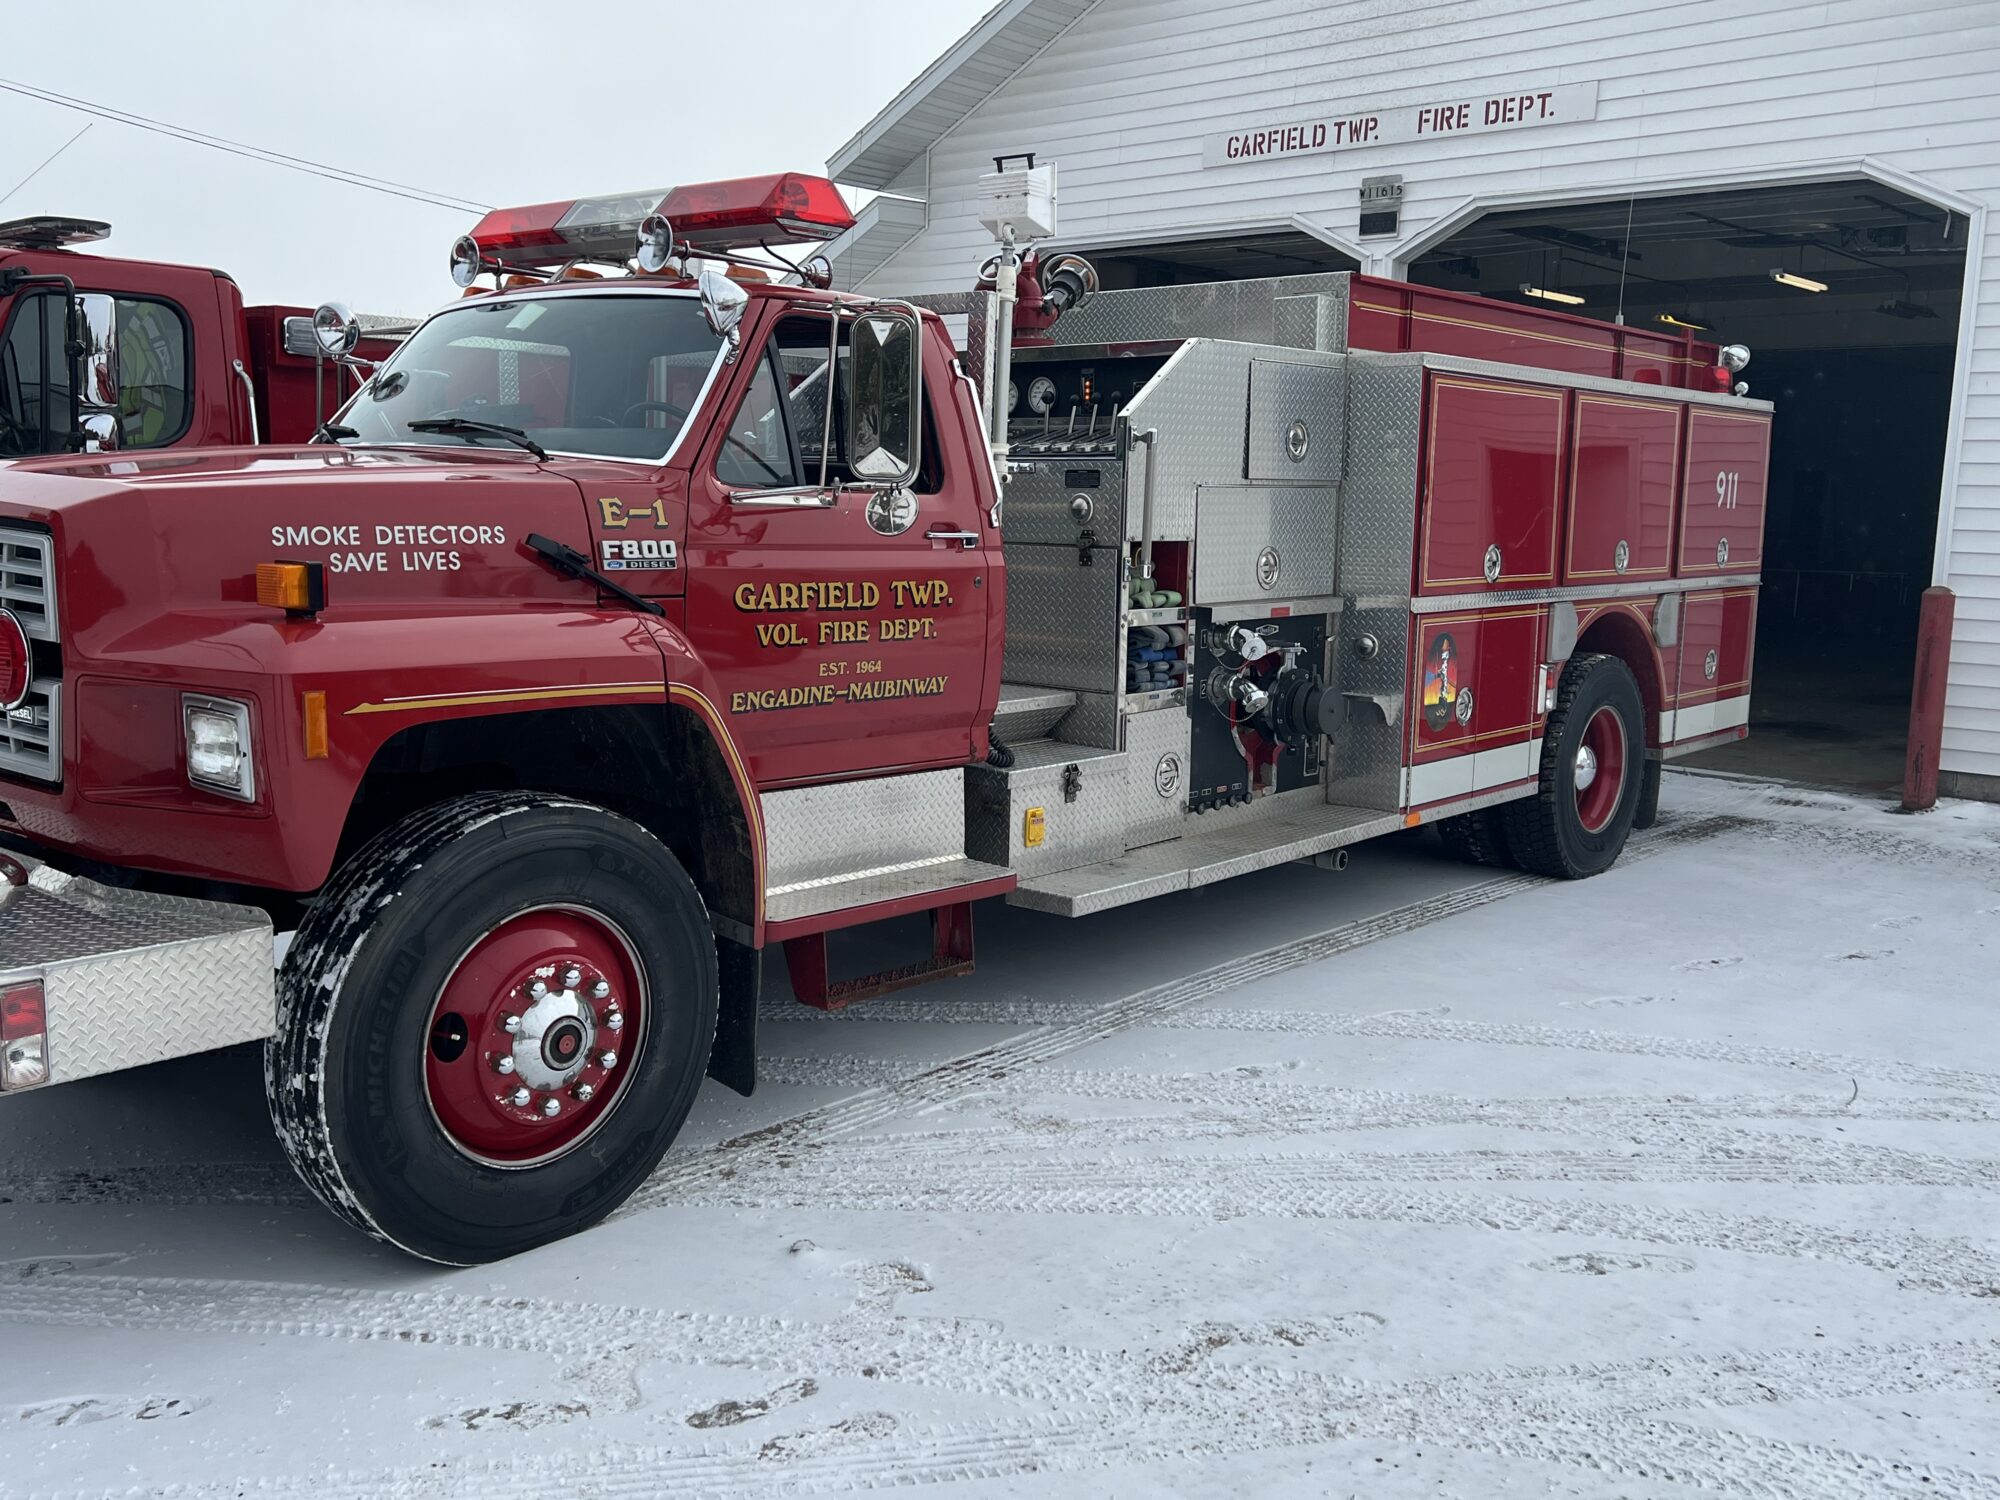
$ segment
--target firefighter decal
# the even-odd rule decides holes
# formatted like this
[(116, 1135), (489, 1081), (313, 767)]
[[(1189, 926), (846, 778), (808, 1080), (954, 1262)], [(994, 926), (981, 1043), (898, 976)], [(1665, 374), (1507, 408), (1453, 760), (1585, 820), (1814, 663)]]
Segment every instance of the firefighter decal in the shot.
[(1471, 720), (1472, 694), (1466, 683), (1468, 663), (1460, 654), (1453, 636), (1448, 632), (1440, 632), (1430, 643), (1425, 656), (1422, 695), (1424, 720), (1433, 732), (1443, 731), (1455, 721), (1462, 725)]

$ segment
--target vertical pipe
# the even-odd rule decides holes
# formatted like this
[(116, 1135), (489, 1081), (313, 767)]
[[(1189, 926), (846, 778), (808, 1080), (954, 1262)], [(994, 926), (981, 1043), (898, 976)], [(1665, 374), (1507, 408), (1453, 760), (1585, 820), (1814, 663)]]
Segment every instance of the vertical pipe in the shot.
[(1949, 587), (1928, 587), (1921, 596), (1902, 805), (1905, 811), (1923, 811), (1935, 806), (1938, 795), (1938, 758), (1942, 733), (1955, 598)]

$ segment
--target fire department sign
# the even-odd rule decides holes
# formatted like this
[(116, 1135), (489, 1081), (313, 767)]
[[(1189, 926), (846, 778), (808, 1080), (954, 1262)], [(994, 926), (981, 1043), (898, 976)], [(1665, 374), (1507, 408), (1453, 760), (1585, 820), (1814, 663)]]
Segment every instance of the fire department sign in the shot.
[(1274, 115), (1240, 121), (1228, 131), (1207, 137), (1204, 149), (1205, 167), (1228, 166), (1380, 145), (1459, 137), (1496, 131), (1591, 120), (1597, 113), (1598, 83), (1509, 88), (1469, 98), (1443, 99), (1320, 116)]

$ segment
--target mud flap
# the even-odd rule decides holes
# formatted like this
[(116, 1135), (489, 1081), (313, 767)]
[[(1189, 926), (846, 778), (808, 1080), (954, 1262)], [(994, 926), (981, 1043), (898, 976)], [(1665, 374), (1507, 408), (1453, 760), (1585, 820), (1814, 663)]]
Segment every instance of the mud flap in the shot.
[(1643, 762), (1636, 810), (1633, 825), (1634, 829), (1648, 829), (1657, 822), (1661, 787), (1662, 761), (1649, 755)]
[(707, 1070), (708, 1076), (745, 1097), (752, 1095), (756, 1080), (756, 1031), (761, 989), (761, 952), (718, 935), (717, 944), (720, 999), (716, 1033)]

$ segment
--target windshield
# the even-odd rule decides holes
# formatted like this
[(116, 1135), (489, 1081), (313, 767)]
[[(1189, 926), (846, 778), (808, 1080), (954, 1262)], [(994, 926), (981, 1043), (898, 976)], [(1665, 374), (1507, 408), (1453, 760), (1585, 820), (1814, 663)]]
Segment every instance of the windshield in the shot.
[(334, 420), (359, 442), (494, 447), (514, 446), (506, 436), (466, 426), (443, 431), (410, 428), (455, 420), (517, 429), (546, 450), (656, 462), (672, 450), (714, 366), (721, 347), (692, 296), (592, 295), (472, 298), (425, 322)]

